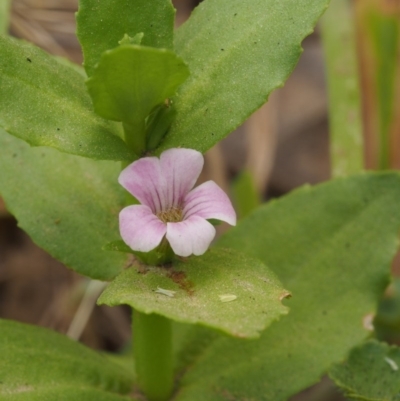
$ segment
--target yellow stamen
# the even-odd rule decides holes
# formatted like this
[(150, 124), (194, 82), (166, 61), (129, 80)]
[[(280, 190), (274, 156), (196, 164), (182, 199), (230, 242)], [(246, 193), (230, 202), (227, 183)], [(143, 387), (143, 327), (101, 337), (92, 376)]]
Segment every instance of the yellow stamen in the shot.
[(182, 212), (183, 212), (181, 208), (171, 208), (168, 210), (164, 211), (160, 211), (157, 215), (157, 216), (161, 221), (165, 223), (171, 222), (178, 222), (182, 221)]

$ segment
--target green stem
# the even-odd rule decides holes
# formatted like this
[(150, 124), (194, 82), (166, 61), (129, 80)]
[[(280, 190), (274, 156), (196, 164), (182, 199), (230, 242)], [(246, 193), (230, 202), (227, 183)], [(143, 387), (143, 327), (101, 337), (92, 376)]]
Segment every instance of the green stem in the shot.
[(322, 35), (327, 77), (329, 100), (329, 116), (331, 153), (332, 175), (336, 177), (349, 175), (362, 171), (364, 165), (363, 148), (363, 139), (361, 105), (361, 96), (358, 79), (356, 40), (356, 35), (353, 23), (352, 8), (349, 0), (334, 0), (321, 20)]
[(142, 156), (146, 149), (146, 139), (145, 124), (145, 120), (132, 124), (123, 123), (123, 127), (124, 131), (125, 141), (130, 149), (131, 149), (135, 152), (138, 157)]
[(136, 369), (139, 387), (149, 401), (165, 401), (169, 399), (172, 393), (173, 387), (172, 344), (172, 332), (171, 321), (164, 317), (154, 314), (147, 315), (133, 310), (133, 331), (134, 335), (133, 339), (135, 360)]
[(253, 177), (251, 173), (248, 169), (244, 169), (240, 174), (235, 180), (232, 186), (232, 192), (234, 201), (238, 214), (238, 218), (241, 219), (246, 216), (250, 213), (261, 204), (261, 201), (255, 185)]
[(5, 34), (8, 32), (10, 13), (10, 8), (11, 0), (2, 0), (0, 3), (0, 34)]
[(143, 253), (145, 252), (135, 252), (136, 257), (146, 265), (155, 266), (164, 265), (172, 262), (175, 256), (174, 252), (173, 252), (171, 247), (167, 240), (164, 238), (159, 246), (155, 249), (149, 252)]

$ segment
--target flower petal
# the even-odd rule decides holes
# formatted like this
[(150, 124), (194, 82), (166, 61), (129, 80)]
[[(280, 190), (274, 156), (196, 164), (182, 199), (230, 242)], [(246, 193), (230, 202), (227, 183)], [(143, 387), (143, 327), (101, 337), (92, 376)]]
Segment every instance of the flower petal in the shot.
[(144, 205), (134, 205), (124, 208), (119, 215), (119, 225), (121, 237), (127, 245), (135, 251), (146, 252), (150, 251), (159, 245), (167, 230), (167, 226), (154, 215), (149, 207)]
[(174, 148), (163, 152), (160, 157), (161, 170), (166, 182), (166, 194), (168, 201), (168, 207), (180, 206), (185, 196), (194, 186), (200, 174), (204, 164), (204, 159), (201, 153), (192, 149)]
[(146, 157), (138, 160), (129, 165), (121, 172), (118, 180), (120, 184), (136, 198), (138, 199), (141, 204), (146, 205), (151, 209), (153, 213), (157, 213), (162, 210), (165, 210), (167, 200), (165, 194), (166, 183), (161, 171), (160, 160), (156, 157)]
[(227, 222), (231, 225), (236, 225), (236, 214), (230, 200), (224, 191), (213, 181), (208, 181), (194, 189), (188, 193), (184, 200), (184, 209), (183, 211), (184, 219), (187, 219), (193, 216), (198, 216), (207, 219), (216, 219)]
[(193, 216), (179, 223), (167, 223), (167, 233), (166, 237), (170, 244), (173, 251), (177, 255), (186, 257), (192, 254), (197, 255), (201, 255), (205, 253), (214, 237), (216, 232), (215, 228), (203, 218), (197, 216)]

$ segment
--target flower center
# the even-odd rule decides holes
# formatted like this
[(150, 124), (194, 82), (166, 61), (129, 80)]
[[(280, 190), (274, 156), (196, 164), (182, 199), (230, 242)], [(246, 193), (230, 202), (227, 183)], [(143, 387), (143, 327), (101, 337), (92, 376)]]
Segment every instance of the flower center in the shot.
[(182, 221), (182, 214), (183, 210), (180, 208), (174, 207), (167, 210), (158, 212), (157, 216), (162, 222), (167, 223), (173, 223)]

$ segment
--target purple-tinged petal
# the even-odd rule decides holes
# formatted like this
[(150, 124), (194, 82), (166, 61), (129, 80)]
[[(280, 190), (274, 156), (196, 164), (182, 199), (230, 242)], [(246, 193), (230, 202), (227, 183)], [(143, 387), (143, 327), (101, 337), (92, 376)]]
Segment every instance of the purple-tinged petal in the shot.
[(119, 225), (121, 237), (127, 245), (135, 251), (148, 252), (154, 249), (159, 245), (167, 230), (166, 224), (162, 222), (154, 215), (149, 207), (144, 205), (133, 205), (125, 208), (119, 213)]
[(193, 216), (188, 219), (178, 223), (167, 223), (167, 233), (166, 237), (173, 251), (177, 255), (185, 257), (192, 254), (197, 255), (201, 255), (206, 252), (211, 242), (215, 236), (216, 232), (215, 228), (207, 221), (200, 217), (196, 216)]
[(188, 193), (184, 200), (184, 206), (183, 215), (185, 220), (193, 216), (198, 216), (207, 219), (216, 219), (227, 222), (231, 225), (236, 225), (236, 214), (230, 200), (224, 191), (213, 181), (208, 181), (194, 189)]
[(204, 164), (204, 159), (201, 153), (195, 150), (180, 148), (174, 148), (163, 152), (160, 157), (160, 162), (163, 176), (165, 177), (166, 185), (166, 194), (168, 201), (168, 207), (180, 206), (185, 196), (194, 186), (200, 174)]
[(120, 184), (136, 198), (138, 199), (141, 204), (146, 205), (151, 209), (153, 213), (157, 213), (162, 210), (165, 210), (167, 201), (165, 194), (166, 183), (161, 171), (160, 160), (155, 157), (146, 157), (138, 160), (129, 165), (121, 172), (118, 180)]

